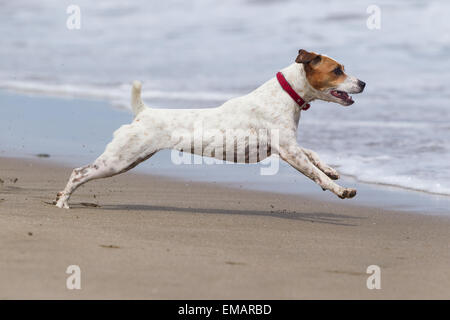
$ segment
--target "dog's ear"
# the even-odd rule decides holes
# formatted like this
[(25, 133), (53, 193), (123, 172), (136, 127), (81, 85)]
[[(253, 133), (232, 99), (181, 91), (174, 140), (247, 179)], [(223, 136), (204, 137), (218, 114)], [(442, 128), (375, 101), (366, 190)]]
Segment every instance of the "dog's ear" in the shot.
[(318, 64), (321, 60), (321, 56), (313, 52), (309, 52), (303, 49), (300, 49), (297, 57), (295, 61), (298, 63), (309, 64), (309, 63), (313, 65)]

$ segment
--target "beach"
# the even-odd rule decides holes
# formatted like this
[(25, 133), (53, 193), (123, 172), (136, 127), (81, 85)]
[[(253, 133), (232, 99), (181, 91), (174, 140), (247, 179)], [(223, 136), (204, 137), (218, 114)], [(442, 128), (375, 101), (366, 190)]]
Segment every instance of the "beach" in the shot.
[[(219, 3), (200, 0), (189, 2), (170, 1), (98, 2), (80, 0), (74, 5), (54, 0), (5, 2), (0, 13), (0, 30), (5, 34), (0, 55), (0, 299), (444, 299), (450, 299), (450, 162), (449, 87), (444, 85), (450, 76), (450, 26), (447, 15), (450, 3), (439, 0), (396, 1), (382, 0), (378, 2), (349, 0), (347, 4), (312, 1), (235, 1)], [(338, 185), (358, 190), (355, 198), (343, 200), (328, 192), (274, 155), (268, 159), (277, 166), (271, 175), (261, 173), (266, 164), (206, 163), (205, 159), (184, 153), (182, 163), (180, 153), (165, 149), (125, 174), (86, 183), (72, 195), (70, 211), (58, 209), (51, 203), (66, 184), (72, 169), (91, 164), (102, 154), (117, 129), (133, 120), (130, 104), (131, 82), (141, 81), (143, 103), (154, 109), (214, 108), (233, 98), (248, 94), (295, 62), (300, 49), (336, 59), (346, 74), (367, 84), (350, 108), (316, 99), (301, 114), (296, 139), (300, 147), (315, 151), (323, 162), (339, 171)], [(81, 289), (72, 289), (74, 277), (79, 275)], [(72, 6), (82, 15), (69, 14)], [(74, 29), (71, 20), (80, 20)]]
[[(47, 299), (302, 299), (388, 299), (401, 298), (448, 299), (450, 295), (449, 217), (405, 213), (352, 205), (347, 201), (339, 204), (316, 200), (306, 197), (228, 188), (208, 183), (196, 183), (143, 174), (127, 173), (113, 178), (95, 181), (80, 188), (71, 200), (72, 208), (68, 210), (57, 209), (50, 204), (58, 190), (63, 187), (71, 169), (54, 163), (46, 158), (26, 159), (0, 158), (0, 177), (3, 181), (0, 187), (0, 271), (0, 299)], [(81, 270), (81, 290), (67, 290), (66, 284), (68, 265), (78, 265)], [(381, 270), (381, 289), (368, 290), (366, 268), (377, 264)]]

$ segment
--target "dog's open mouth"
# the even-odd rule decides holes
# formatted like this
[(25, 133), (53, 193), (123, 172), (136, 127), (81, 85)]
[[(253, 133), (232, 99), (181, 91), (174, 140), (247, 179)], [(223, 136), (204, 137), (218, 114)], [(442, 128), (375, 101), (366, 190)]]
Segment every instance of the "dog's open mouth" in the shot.
[(332, 95), (342, 100), (348, 105), (353, 104), (354, 102), (351, 96), (349, 96), (346, 92), (337, 90), (333, 90), (329, 93)]

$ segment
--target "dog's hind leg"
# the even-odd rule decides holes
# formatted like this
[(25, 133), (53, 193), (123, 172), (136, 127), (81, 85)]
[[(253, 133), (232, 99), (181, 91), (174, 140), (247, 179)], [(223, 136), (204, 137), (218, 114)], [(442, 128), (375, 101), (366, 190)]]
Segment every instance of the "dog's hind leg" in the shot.
[(326, 164), (322, 161), (321, 160), (317, 154), (317, 153), (311, 150), (303, 148), (301, 148), (302, 150), (308, 158), (312, 163), (329, 177), (333, 180), (335, 180), (339, 179), (339, 173), (334, 169)]
[(68, 201), (73, 192), (80, 186), (85, 183), (93, 179), (105, 177), (109, 176), (114, 175), (114, 170), (108, 170), (107, 166), (102, 166), (98, 158), (94, 163), (86, 166), (74, 169), (64, 190), (58, 193), (55, 201), (54, 202), (55, 205), (60, 208), (69, 208)]
[(58, 193), (54, 204), (60, 208), (69, 208), (68, 200), (74, 191), (79, 187), (89, 181), (96, 179), (110, 177), (128, 171), (149, 158), (158, 151), (147, 139), (142, 139), (147, 136), (143, 134), (142, 129), (135, 124), (122, 126), (115, 134), (112, 142), (108, 144), (104, 153), (91, 164), (80, 168), (74, 169), (64, 190)]

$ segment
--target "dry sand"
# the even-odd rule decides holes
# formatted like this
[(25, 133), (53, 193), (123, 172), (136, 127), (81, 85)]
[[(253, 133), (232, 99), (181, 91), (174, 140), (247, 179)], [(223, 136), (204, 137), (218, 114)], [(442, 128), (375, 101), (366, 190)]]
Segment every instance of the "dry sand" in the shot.
[[(354, 207), (348, 199), (339, 205), (296, 196), (231, 189), (213, 184), (189, 183), (159, 177), (129, 173), (112, 178), (92, 182), (79, 189), (71, 201), (73, 208), (67, 211), (47, 204), (64, 185), (71, 169), (52, 164), (48, 159), (29, 160), (0, 158), (0, 232), (0, 299), (29, 298), (96, 299), (121, 298), (146, 299), (232, 299), (399, 298), (450, 298), (450, 218), (384, 211), (379, 209)], [(80, 265), (82, 290), (66, 290), (66, 268), (70, 265)], [(373, 263), (381, 268), (381, 290), (368, 290), (366, 286), (366, 268)], [(85, 206), (82, 202), (99, 204), (100, 208)]]

